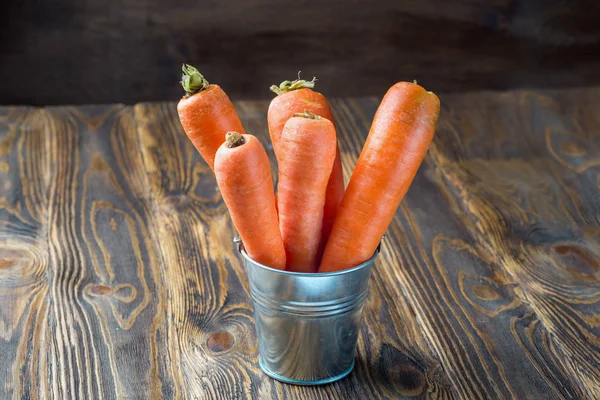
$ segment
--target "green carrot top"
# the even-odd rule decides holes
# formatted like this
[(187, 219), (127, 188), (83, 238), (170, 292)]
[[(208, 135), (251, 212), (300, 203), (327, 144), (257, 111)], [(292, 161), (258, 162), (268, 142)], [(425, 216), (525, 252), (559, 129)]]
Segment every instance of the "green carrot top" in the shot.
[(185, 91), (187, 96), (191, 96), (209, 87), (209, 83), (199, 71), (194, 67), (188, 64), (183, 64), (182, 69), (182, 77), (181, 84)]
[(300, 71), (298, 74), (298, 79), (291, 81), (286, 80), (282, 82), (279, 86), (273, 84), (270, 88), (271, 91), (279, 95), (286, 93), (290, 91), (296, 90), (304, 88), (310, 88), (310, 89), (314, 88), (316, 80), (317, 80), (315, 76), (311, 81), (300, 79)]

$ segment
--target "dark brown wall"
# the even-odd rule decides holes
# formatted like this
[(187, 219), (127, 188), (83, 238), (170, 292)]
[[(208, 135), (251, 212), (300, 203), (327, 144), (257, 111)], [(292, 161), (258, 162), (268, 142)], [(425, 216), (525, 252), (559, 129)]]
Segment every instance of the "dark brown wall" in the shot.
[(500, 89), (516, 87), (581, 86), (600, 83), (600, 7), (597, 1), (423, 0), (327, 1), (239, 0), (228, 1), (106, 0), (10, 0), (0, 15), (0, 104), (100, 103), (176, 99), (182, 94), (178, 82), (181, 62), (189, 62), (197, 66), (211, 82), (220, 83), (233, 98), (269, 98), (268, 85), (293, 78), (300, 69), (306, 77), (318, 76), (320, 90), (331, 96), (380, 94), (394, 81), (415, 79), (435, 91), (452, 91), (485, 88)]

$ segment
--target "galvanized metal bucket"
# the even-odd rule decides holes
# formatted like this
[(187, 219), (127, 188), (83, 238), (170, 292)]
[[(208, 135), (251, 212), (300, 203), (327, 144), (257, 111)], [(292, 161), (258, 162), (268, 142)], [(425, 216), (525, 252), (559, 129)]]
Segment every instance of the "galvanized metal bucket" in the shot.
[(259, 363), (262, 370), (269, 376), (282, 382), (299, 385), (317, 385), (330, 383), (343, 378), (353, 369), (362, 310), (368, 291), (369, 279), (379, 248), (369, 261), (351, 269), (329, 273), (300, 273), (281, 271), (258, 263), (250, 258), (239, 242), (239, 250), (244, 259), (253, 303), (259, 350)]

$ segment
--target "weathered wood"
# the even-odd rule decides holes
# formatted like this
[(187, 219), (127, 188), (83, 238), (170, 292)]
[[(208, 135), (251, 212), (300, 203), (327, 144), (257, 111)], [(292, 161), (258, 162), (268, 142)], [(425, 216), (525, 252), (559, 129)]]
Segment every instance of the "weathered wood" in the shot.
[(508, 93), (500, 96), (490, 96), (486, 103), (475, 106), (482, 95), (449, 96), (446, 100), (452, 114), (444, 122), (432, 153), (440, 184), (450, 204), (474, 239), (478, 254), (504, 274), (501, 280), (496, 272), (494, 279), (531, 311), (510, 322), (513, 336), (520, 330), (519, 345), (528, 347), (526, 351), (543, 377), (555, 379), (556, 390), (566, 395), (588, 398), (600, 398), (600, 336), (598, 320), (600, 309), (600, 247), (597, 239), (600, 198), (598, 194), (598, 157), (600, 153), (599, 129), (600, 91), (596, 90), (573, 90), (551, 96), (529, 92)]
[(117, 107), (59, 108), (47, 110), (47, 135), (50, 178), (48, 194), (48, 216), (47, 229), (49, 250), (50, 308), (47, 324), (51, 333), (47, 350), (48, 363), (52, 386), (48, 388), (53, 398), (158, 398), (173, 391), (171, 358), (176, 352), (165, 331), (165, 298), (160, 256), (149, 232), (151, 211), (144, 200), (145, 177), (139, 152), (130, 152), (138, 147), (136, 126), (131, 108)]
[[(242, 264), (231, 243), (234, 232), (211, 172), (182, 133), (173, 103), (102, 107), (0, 108), (0, 360), (6, 367), (0, 374), (0, 398), (185, 398), (196, 399), (279, 398), (600, 398), (600, 366), (600, 267), (598, 171), (600, 164), (600, 89), (441, 95), (443, 107), (437, 136), (425, 162), (389, 230), (373, 277), (359, 342), (356, 368), (348, 378), (322, 388), (282, 385), (259, 372), (251, 303)], [(375, 98), (332, 100), (339, 132), (346, 179), (355, 163), (378, 102)], [(265, 113), (268, 102), (237, 102), (236, 106), (247, 129), (268, 144)]]
[(61, 0), (45, 1), (7, 0), (0, 16), (0, 104), (84, 104), (176, 100), (183, 94), (177, 83), (182, 62), (194, 63), (213, 82), (220, 84), (233, 99), (270, 98), (269, 85), (295, 77), (299, 69), (308, 77), (318, 76), (320, 90), (329, 96), (356, 96), (379, 95), (396, 81), (416, 79), (437, 92), (526, 87), (569, 87), (600, 84), (600, 23), (600, 2), (593, 0), (418, 0), (377, 0), (348, 2), (344, 0), (296, 1), (264, 0), (202, 1), (133, 0), (123, 1), (87, 0)]
[(47, 187), (49, 180), (46, 158), (49, 143), (45, 134), (44, 110), (28, 108), (3, 108), (0, 112), (0, 363), (4, 366), (0, 379), (0, 398), (34, 397), (38, 390), (48, 390), (49, 378), (47, 350), (49, 335), (47, 321), (51, 306), (47, 233)]

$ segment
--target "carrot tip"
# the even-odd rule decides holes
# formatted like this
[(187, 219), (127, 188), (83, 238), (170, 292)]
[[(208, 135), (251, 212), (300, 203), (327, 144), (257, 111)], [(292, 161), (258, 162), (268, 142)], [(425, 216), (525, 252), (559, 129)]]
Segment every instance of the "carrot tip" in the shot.
[(229, 148), (233, 148), (238, 147), (242, 145), (246, 142), (242, 134), (239, 133), (234, 131), (231, 131), (226, 133), (226, 139), (227, 147)]
[(203, 90), (209, 87), (209, 83), (199, 71), (194, 67), (188, 64), (182, 64), (182, 77), (181, 84), (185, 91), (187, 96), (190, 96)]

